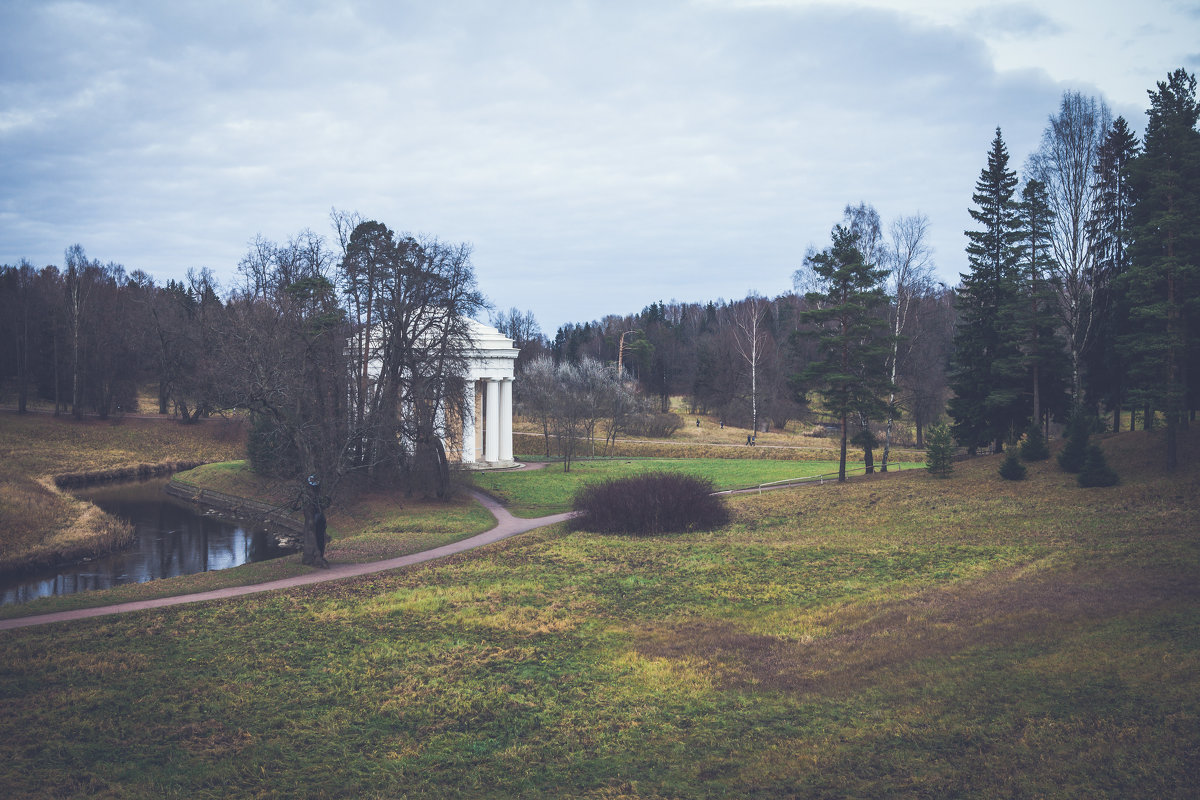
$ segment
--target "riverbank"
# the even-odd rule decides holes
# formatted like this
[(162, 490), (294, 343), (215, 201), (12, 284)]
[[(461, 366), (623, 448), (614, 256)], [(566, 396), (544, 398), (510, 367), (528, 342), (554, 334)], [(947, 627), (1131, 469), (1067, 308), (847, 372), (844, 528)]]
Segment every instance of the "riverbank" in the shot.
[(127, 544), (130, 534), (128, 527), (91, 505), (62, 490), (99, 481), (174, 471), (183, 463), (193, 464), (236, 457), (244, 452), (245, 430), (239, 421), (211, 420), (188, 426), (166, 419), (76, 420), (44, 414), (22, 414), (0, 410), (0, 531), (0, 572), (18, 572), (110, 552)]

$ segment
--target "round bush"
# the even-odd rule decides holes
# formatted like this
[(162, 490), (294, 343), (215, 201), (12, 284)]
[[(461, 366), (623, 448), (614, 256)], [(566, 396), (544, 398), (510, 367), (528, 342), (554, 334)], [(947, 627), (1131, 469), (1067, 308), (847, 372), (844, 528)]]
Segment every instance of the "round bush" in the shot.
[(624, 533), (643, 536), (675, 532), (710, 530), (726, 524), (730, 518), (722, 499), (713, 495), (712, 481), (679, 473), (659, 472), (589, 484), (578, 489), (572, 506), (579, 514), (575, 522), (575, 528), (608, 533)]

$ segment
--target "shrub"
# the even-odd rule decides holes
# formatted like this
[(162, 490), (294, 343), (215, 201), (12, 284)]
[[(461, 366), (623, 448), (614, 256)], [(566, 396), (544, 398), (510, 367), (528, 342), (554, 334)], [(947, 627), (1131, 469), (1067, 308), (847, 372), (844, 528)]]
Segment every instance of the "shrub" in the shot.
[(1065, 472), (1076, 473), (1081, 470), (1087, 450), (1090, 425), (1085, 416), (1078, 411), (1072, 415), (1068, 425), (1067, 436), (1067, 442), (1058, 455), (1058, 464)]
[(938, 477), (948, 477), (953, 470), (954, 445), (949, 428), (944, 425), (937, 425), (930, 428), (928, 432), (926, 451), (926, 466), (929, 473)]
[(1022, 462), (1018, 459), (1016, 446), (1008, 448), (1006, 457), (999, 470), (1000, 476), (1006, 480), (1015, 481), (1023, 480), (1026, 476), (1026, 468)]
[(1049, 458), (1049, 451), (1042, 428), (1038, 423), (1034, 422), (1030, 426), (1020, 447), (1020, 455), (1023, 460), (1032, 462), (1045, 460)]
[(1079, 486), (1087, 488), (1112, 486), (1118, 483), (1118, 476), (1107, 464), (1103, 451), (1097, 444), (1093, 443), (1087, 447), (1084, 459), (1077, 480)]
[(684, 531), (710, 530), (728, 523), (729, 515), (723, 501), (712, 493), (712, 482), (706, 479), (672, 472), (658, 472), (584, 485), (575, 495), (573, 509), (580, 514), (575, 523), (577, 528), (608, 533), (625, 533), (642, 536)]
[(626, 427), (631, 434), (653, 438), (669, 438), (683, 426), (683, 420), (679, 415), (672, 413), (645, 413), (632, 416), (628, 421)]

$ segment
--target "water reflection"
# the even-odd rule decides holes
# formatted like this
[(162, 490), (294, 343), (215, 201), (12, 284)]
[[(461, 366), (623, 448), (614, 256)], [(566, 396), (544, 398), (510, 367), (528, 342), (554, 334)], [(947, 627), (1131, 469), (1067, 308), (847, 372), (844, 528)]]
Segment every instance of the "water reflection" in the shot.
[(280, 547), (266, 530), (224, 520), (197, 512), (194, 507), (171, 498), (162, 491), (167, 479), (156, 480), (78, 490), (75, 495), (93, 502), (107, 512), (131, 521), (135, 530), (135, 539), (127, 549), (95, 560), (0, 580), (0, 604), (23, 602), (42, 597), (106, 588), (127, 583), (139, 583), (154, 579), (229, 568), (245, 563), (266, 560), (295, 551)]

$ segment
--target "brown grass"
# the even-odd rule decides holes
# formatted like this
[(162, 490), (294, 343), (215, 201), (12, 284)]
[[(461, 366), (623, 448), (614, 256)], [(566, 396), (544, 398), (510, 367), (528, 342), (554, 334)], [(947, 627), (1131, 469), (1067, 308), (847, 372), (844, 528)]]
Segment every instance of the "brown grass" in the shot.
[(637, 637), (637, 649), (645, 656), (687, 661), (704, 669), (724, 688), (774, 690), (803, 695), (840, 696), (883, 681), (885, 673), (903, 671), (930, 659), (946, 659), (973, 648), (1013, 647), (1023, 640), (1039, 640), (1051, 632), (1079, 626), (1099, 618), (1149, 612), (1157, 608), (1200, 601), (1200, 588), (1186, 571), (1124, 571), (1079, 569), (1046, 573), (1017, 567), (997, 571), (977, 580), (933, 588), (911, 597), (870, 606), (849, 607), (815, 617), (814, 627), (826, 632), (819, 637), (790, 638), (750, 633), (735, 624), (721, 620), (701, 621), (666, 627), (647, 627)]
[(224, 460), (244, 453), (245, 428), (237, 421), (211, 420), (195, 425), (182, 425), (167, 419), (126, 418), (107, 421), (90, 418), (80, 421), (38, 413), (23, 415), (0, 411), (0, 545), (0, 571), (19, 570), (103, 553), (126, 544), (133, 533), (117, 520), (59, 490), (54, 479), (68, 474), (75, 475), (153, 471), (164, 462)]

